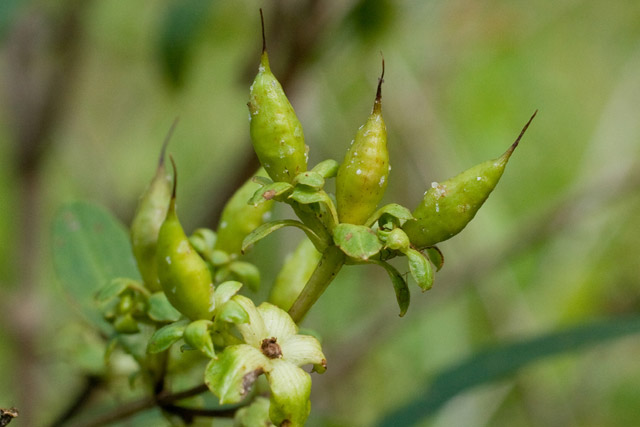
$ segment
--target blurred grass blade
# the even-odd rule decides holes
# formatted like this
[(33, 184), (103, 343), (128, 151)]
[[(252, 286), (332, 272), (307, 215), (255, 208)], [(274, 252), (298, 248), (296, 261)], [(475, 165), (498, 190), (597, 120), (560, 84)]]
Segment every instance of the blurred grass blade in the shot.
[(640, 333), (640, 316), (607, 319), (581, 325), (564, 331), (554, 332), (527, 340), (509, 343), (471, 355), (468, 359), (440, 372), (423, 393), (418, 393), (418, 398), (384, 417), (377, 426), (411, 426), (433, 414), (451, 398), (463, 391), (475, 386), (504, 377), (529, 364), (546, 357), (556, 355), (564, 352), (578, 350), (626, 335)]
[(159, 45), (160, 60), (169, 82), (176, 88), (183, 83), (183, 78), (190, 59), (193, 45), (196, 41), (200, 31), (204, 26), (213, 2), (209, 0), (172, 1), (168, 8), (160, 30)]
[(101, 326), (105, 325), (97, 308), (94, 299), (96, 291), (118, 276), (141, 280), (132, 253), (128, 234), (124, 226), (108, 212), (99, 206), (84, 202), (73, 202), (60, 208), (54, 219), (52, 229), (53, 255), (54, 268), (58, 278), (67, 292), (77, 304), (81, 312), (92, 321)]

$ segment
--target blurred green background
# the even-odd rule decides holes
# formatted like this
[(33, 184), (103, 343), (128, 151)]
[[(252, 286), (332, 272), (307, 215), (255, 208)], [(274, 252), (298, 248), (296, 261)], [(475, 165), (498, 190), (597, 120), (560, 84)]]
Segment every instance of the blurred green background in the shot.
[[(441, 181), (477, 163), (501, 155), (536, 108), (540, 110), (490, 200), (460, 236), (439, 245), (447, 260), (432, 291), (421, 295), (415, 286), (408, 314), (400, 320), (392, 289), (384, 270), (373, 267), (345, 268), (304, 322), (321, 335), (330, 370), (314, 377), (310, 425), (367, 426), (420, 397), (438, 373), (481, 349), (605, 318), (638, 314), (640, 306), (640, 2), (633, 0), (491, 1), (298, 0), (266, 1), (160, 0), (152, 2), (4, 0), (0, 2), (0, 296), (0, 408), (15, 406), (22, 412), (15, 425), (47, 425), (65, 411), (99, 361), (77, 363), (76, 314), (56, 280), (51, 263), (50, 224), (57, 207), (70, 200), (89, 200), (106, 207), (128, 225), (138, 197), (152, 176), (162, 139), (176, 116), (181, 119), (169, 148), (180, 169), (180, 213), (187, 232), (199, 226), (214, 227), (223, 202), (257, 165), (249, 140), (247, 113), (248, 87), (257, 68), (261, 44), (258, 8), (264, 8), (272, 70), (281, 81), (304, 127), (312, 165), (327, 158), (341, 160), (350, 141), (371, 110), (382, 50), (386, 63), (383, 103), (393, 169), (385, 199), (414, 207), (432, 181)], [(513, 375), (459, 394), (419, 426), (640, 426), (640, 339), (631, 336), (530, 364)], [(302, 236), (296, 231), (275, 234), (257, 245), (250, 258), (264, 269), (263, 285), (267, 290), (284, 258)], [(275, 217), (291, 216), (287, 209), (278, 207)]]

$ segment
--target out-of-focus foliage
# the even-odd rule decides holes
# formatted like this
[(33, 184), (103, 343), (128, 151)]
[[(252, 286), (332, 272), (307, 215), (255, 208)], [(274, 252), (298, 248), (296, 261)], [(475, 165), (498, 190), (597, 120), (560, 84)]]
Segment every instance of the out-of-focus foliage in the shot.
[[(536, 107), (540, 111), (492, 196), (474, 220), (456, 239), (439, 245), (447, 260), (429, 293), (414, 292), (409, 312), (401, 319), (386, 272), (379, 267), (344, 269), (304, 322), (322, 336), (329, 370), (314, 382), (310, 425), (371, 425), (417, 398), (441, 372), (486, 348), (588, 323), (593, 319), (639, 313), (640, 283), (637, 265), (640, 237), (640, 129), (637, 104), (640, 94), (640, 6), (637, 1), (602, 2), (587, 0), (558, 2), (468, 1), (257, 1), (213, 2), (29, 1), (0, 1), (0, 202), (0, 309), (2, 316), (0, 363), (4, 384), (0, 389), (0, 407), (18, 406), (23, 425), (46, 425), (62, 413), (84, 386), (83, 373), (95, 373), (104, 353), (91, 344), (102, 340), (83, 329), (53, 276), (49, 232), (53, 214), (64, 201), (87, 199), (110, 208), (124, 223), (129, 223), (139, 196), (155, 170), (157, 154), (168, 126), (177, 115), (181, 120), (169, 149), (181, 167), (180, 212), (187, 233), (199, 226), (215, 226), (226, 197), (256, 169), (250, 144), (246, 105), (250, 78), (257, 69), (261, 44), (258, 9), (264, 7), (272, 70), (282, 81), (304, 128), (312, 165), (325, 158), (342, 159), (356, 127), (370, 112), (382, 50), (386, 63), (383, 110), (389, 134), (390, 172), (388, 194), (406, 206), (415, 206), (432, 182), (442, 180), (481, 161), (501, 155)], [(623, 426), (640, 424), (639, 336), (632, 336), (528, 366), (508, 378), (460, 394), (419, 425), (511, 426), (516, 425)], [(295, 249), (301, 231), (274, 235), (256, 244), (251, 260), (263, 269), (263, 299), (289, 251)], [(116, 353), (110, 368), (118, 382), (107, 387), (111, 397), (100, 412), (137, 395), (126, 386), (132, 368), (126, 357)], [(31, 156), (23, 129), (42, 130)], [(133, 420), (143, 426), (163, 422), (155, 410)], [(196, 377), (187, 375), (175, 389), (192, 386)], [(278, 208), (273, 218), (289, 217), (289, 211)], [(393, 265), (406, 274), (406, 265)]]

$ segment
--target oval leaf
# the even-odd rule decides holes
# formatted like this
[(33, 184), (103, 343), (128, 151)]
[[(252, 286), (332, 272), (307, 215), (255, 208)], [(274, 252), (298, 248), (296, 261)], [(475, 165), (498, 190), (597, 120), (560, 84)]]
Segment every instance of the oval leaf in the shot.
[(265, 202), (273, 199), (278, 200), (282, 199), (293, 190), (293, 186), (291, 184), (284, 182), (276, 182), (264, 186), (257, 190), (249, 201), (248, 204), (255, 206), (257, 206)]
[(371, 227), (378, 219), (384, 215), (387, 215), (397, 220), (398, 224), (401, 225), (408, 220), (413, 219), (413, 216), (410, 210), (398, 204), (393, 203), (384, 206), (380, 208), (370, 216), (367, 220), (364, 225)]
[(339, 168), (338, 162), (332, 159), (327, 159), (317, 164), (312, 170), (312, 171), (317, 173), (321, 175), (325, 179), (331, 178), (336, 176)]
[(325, 181), (322, 175), (316, 172), (312, 171), (306, 171), (308, 172), (303, 172), (297, 175), (294, 180), (294, 183), (306, 186), (317, 190), (321, 189), (324, 185)]
[(184, 339), (187, 344), (196, 349), (199, 350), (207, 356), (214, 359), (216, 357), (210, 332), (210, 328), (213, 324), (213, 322), (208, 320), (198, 320), (189, 324), (184, 331)]
[(152, 354), (162, 352), (166, 350), (177, 341), (182, 338), (186, 327), (190, 321), (184, 320), (167, 325), (157, 330), (151, 337), (148, 342), (147, 348), (147, 352)]
[(333, 230), (333, 239), (338, 247), (346, 254), (352, 258), (360, 259), (365, 261), (379, 252), (382, 248), (382, 244), (374, 231), (364, 225), (342, 224), (338, 224)]
[(434, 278), (432, 266), (426, 258), (419, 252), (410, 248), (404, 253), (407, 257), (409, 266), (412, 276), (423, 291), (423, 292), (429, 290), (433, 285)]
[(148, 308), (147, 315), (153, 320), (157, 322), (174, 322), (180, 319), (181, 313), (172, 306), (163, 291), (159, 291), (151, 295), (148, 300)]
[(434, 246), (426, 248), (426, 253), (430, 260), (434, 265), (436, 267), (436, 271), (440, 271), (444, 264), (444, 256), (438, 247)]
[(403, 317), (406, 313), (410, 303), (410, 292), (407, 283), (399, 272), (391, 265), (386, 262), (380, 261), (373, 261), (371, 262), (382, 267), (386, 270), (393, 284), (394, 289), (398, 305), (400, 309), (399, 317)]

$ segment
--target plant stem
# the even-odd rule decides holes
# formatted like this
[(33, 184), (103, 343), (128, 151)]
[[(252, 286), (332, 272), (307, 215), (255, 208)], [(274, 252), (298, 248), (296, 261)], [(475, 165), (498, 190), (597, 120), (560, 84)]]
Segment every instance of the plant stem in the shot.
[(327, 247), (311, 277), (298, 297), (288, 312), (292, 319), (297, 323), (301, 321), (309, 310), (315, 303), (335, 277), (345, 262), (345, 255), (337, 246), (332, 245)]

